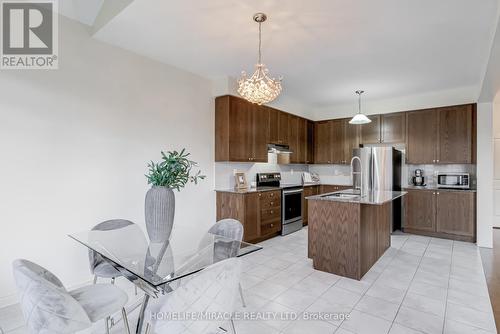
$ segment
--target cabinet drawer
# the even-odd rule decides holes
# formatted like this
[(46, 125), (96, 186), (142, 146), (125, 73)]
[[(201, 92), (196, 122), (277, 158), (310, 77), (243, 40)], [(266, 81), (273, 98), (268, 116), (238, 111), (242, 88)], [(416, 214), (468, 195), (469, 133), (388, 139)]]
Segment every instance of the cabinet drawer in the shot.
[(281, 220), (281, 208), (271, 208), (273, 209), (261, 210), (261, 220), (262, 222), (266, 222), (272, 220)]
[(264, 198), (266, 199), (261, 198), (260, 201), (260, 206), (261, 210), (276, 209), (280, 210), (279, 209), (281, 206), (281, 200), (276, 198), (272, 198), (270, 199)]
[(281, 231), (281, 221), (279, 220), (276, 221), (267, 223), (261, 225), (261, 234), (262, 236), (274, 233)]
[(261, 200), (267, 200), (281, 202), (281, 191), (266, 191), (259, 193), (259, 198), (260, 196)]

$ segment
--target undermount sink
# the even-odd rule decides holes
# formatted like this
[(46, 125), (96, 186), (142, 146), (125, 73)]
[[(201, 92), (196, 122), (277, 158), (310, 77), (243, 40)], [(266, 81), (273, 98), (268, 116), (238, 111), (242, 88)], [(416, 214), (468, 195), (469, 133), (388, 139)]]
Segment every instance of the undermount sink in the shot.
[(344, 193), (340, 192), (338, 193), (328, 194), (321, 197), (332, 198), (341, 198), (350, 199), (359, 198), (360, 196), (360, 194), (354, 193)]

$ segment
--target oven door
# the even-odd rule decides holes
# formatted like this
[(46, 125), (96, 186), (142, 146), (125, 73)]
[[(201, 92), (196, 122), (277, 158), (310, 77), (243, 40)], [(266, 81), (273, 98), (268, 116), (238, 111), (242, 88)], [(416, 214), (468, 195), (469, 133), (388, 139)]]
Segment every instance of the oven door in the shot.
[(283, 190), (283, 201), (282, 205), (283, 215), (282, 213), (283, 220), (283, 224), (285, 225), (302, 219), (302, 202), (303, 188), (297, 189)]

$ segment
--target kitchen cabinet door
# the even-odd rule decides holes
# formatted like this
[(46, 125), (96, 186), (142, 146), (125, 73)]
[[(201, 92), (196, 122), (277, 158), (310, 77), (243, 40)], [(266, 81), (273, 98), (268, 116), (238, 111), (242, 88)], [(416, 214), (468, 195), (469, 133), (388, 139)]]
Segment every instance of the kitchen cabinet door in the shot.
[(263, 106), (263, 108), (267, 109), (269, 114), (269, 143), (275, 144), (279, 144), (279, 115), (280, 111), (266, 106)]
[(285, 145), (289, 145), (289, 121), (290, 115), (284, 112), (279, 111), (278, 122), (278, 143), (281, 144)]
[(314, 159), (315, 163), (320, 164), (328, 164), (332, 163), (331, 148), (332, 131), (331, 130), (331, 121), (321, 121), (316, 123), (314, 133), (315, 131), (314, 150)]
[(373, 122), (366, 124), (360, 125), (361, 137), (361, 144), (376, 144), (381, 142), (381, 119), (380, 115), (372, 115), (367, 117)]
[(306, 145), (307, 145), (306, 152), (307, 150), (306, 157), (306, 161), (304, 161), (308, 164), (314, 163), (314, 122), (310, 121), (307, 121), (307, 138)]
[(436, 191), (437, 207), (437, 232), (450, 234), (469, 237), (475, 237), (476, 229), (476, 195), (474, 192), (458, 191)]
[(355, 125), (349, 124), (349, 119), (342, 120), (344, 129), (344, 142), (343, 140), (344, 147), (344, 151), (343, 164), (350, 164), (353, 154), (353, 149), (358, 148), (360, 143), (359, 138), (359, 125)]
[(244, 202), (245, 218), (243, 224), (244, 229), (244, 233), (243, 240), (247, 242), (254, 240), (260, 237), (260, 212), (259, 193), (244, 194)]
[(431, 164), (436, 163), (437, 158), (438, 134), (438, 123), (437, 114), (435, 109), (429, 109), (427, 110), (407, 112), (406, 120), (407, 146), (406, 158), (408, 164)]
[(298, 122), (298, 143), (297, 162), (300, 163), (306, 163), (307, 157), (307, 143), (308, 139), (307, 132), (308, 134), (307, 120), (299, 117)]
[(319, 186), (306, 186), (304, 187), (303, 196), (303, 209), (302, 213), (303, 225), (307, 225), (308, 223), (308, 201), (304, 198), (311, 196), (317, 195), (319, 192)]
[(418, 190), (406, 190), (408, 194), (404, 197), (405, 203), (405, 215), (404, 228), (413, 229), (415, 230), (436, 232), (436, 201), (435, 197), (436, 195), (434, 191)]
[(342, 120), (332, 120), (331, 123), (331, 137), (330, 141), (331, 153), (331, 160), (333, 164), (343, 164), (345, 159), (344, 160), (345, 155), (344, 138), (344, 125)]
[(472, 133), (473, 111), (472, 105), (457, 106), (441, 108), (437, 109), (439, 120), (439, 154), (436, 163), (446, 163), (465, 164), (472, 163)]
[(401, 112), (397, 113), (385, 114), (381, 115), (381, 142), (387, 144), (406, 143), (406, 113)]
[(253, 157), (254, 125), (253, 127), (253, 115), (250, 103), (244, 100), (232, 97), (230, 100), (229, 127), (229, 161), (252, 161)]
[(260, 106), (254, 104), (251, 109), (252, 109), (253, 134), (252, 161), (255, 162), (268, 162), (268, 152), (267, 145), (269, 141), (269, 110)]
[(299, 117), (294, 116), (289, 114), (288, 119), (288, 143), (289, 147), (293, 153), (290, 156), (290, 163), (299, 163), (300, 159), (300, 154), (301, 154), (299, 146)]

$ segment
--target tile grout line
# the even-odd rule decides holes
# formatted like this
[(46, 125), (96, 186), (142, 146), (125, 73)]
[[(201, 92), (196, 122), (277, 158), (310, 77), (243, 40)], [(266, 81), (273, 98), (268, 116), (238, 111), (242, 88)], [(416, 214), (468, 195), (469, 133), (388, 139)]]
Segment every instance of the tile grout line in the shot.
[(450, 269), (448, 278), (448, 282), (446, 291), (445, 308), (444, 316), (443, 320), (442, 333), (444, 333), (446, 323), (446, 319), (448, 300), (449, 290), (451, 277), (451, 273), (453, 266), (453, 256), (455, 248), (455, 241), (453, 241), (452, 246), (451, 260), (450, 265)]
[[(425, 249), (419, 261), (415, 271), (408, 287), (405, 291), (405, 293), (401, 302), (399, 306), (395, 316), (393, 320), (390, 328), (389, 329), (389, 333), (392, 328), (399, 313), (405, 299), (407, 295), (411, 285), (420, 266), (429, 245), (432, 240), (432, 238), (429, 238), (429, 240), (426, 245)], [(409, 240), (409, 239), (410, 238), (406, 239)], [(399, 249), (398, 252), (399, 254)]]

